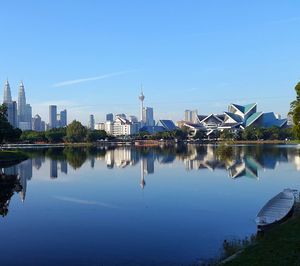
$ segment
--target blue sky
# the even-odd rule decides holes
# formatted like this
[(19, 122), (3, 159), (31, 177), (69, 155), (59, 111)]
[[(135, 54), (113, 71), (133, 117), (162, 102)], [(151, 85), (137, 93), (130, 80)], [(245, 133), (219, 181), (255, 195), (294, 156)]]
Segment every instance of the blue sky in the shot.
[(293, 88), (300, 79), (300, 1), (294, 1), (173, 1), (113, 1), (66, 1), (10, 1), (1, 2), (0, 27), (1, 31), (0, 54), (0, 80), (3, 85), (7, 76), (16, 99), (19, 81), (23, 80), (28, 101), (33, 107), (33, 114), (39, 113), (48, 122), (48, 104), (56, 104), (61, 108), (68, 108), (69, 120), (78, 119), (86, 123), (90, 113), (95, 114), (96, 122), (104, 120), (104, 114), (109, 112), (139, 115), (139, 106), (138, 97), (141, 82), (146, 96), (145, 105), (154, 107), (155, 119), (162, 118), (181, 119), (185, 109), (198, 109), (201, 114), (223, 112), (230, 102), (242, 103), (257, 102), (261, 111), (274, 111), (285, 116), (289, 108), (289, 103), (295, 96)]

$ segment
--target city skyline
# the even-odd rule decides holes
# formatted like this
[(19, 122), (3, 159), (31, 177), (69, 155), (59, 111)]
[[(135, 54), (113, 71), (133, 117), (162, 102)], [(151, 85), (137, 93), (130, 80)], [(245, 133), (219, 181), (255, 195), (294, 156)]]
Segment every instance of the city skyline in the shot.
[(294, 97), (293, 88), (299, 79), (298, 30), (300, 23), (298, 12), (300, 4), (295, 2), (275, 3), (267, 0), (263, 3), (256, 1), (246, 5), (239, 3), (202, 3), (198, 1), (153, 3), (120, 2), (115, 3), (81, 2), (74, 3), (67, 1), (58, 5), (54, 3), (34, 3), (34, 10), (29, 3), (11, 1), (3, 4), (3, 14), (0, 19), (0, 25), (4, 28), (8, 42), (2, 42), (0, 52), (4, 63), (0, 68), (0, 80), (5, 81), (7, 77), (11, 84), (12, 98), (17, 99), (16, 85), (22, 79), (26, 85), (26, 97), (31, 100), (33, 114), (39, 114), (43, 118), (48, 117), (48, 106), (54, 104), (60, 109), (70, 109), (70, 121), (78, 119), (87, 125), (89, 114), (94, 114), (96, 122), (104, 120), (107, 112), (120, 113), (124, 110), (131, 114), (139, 115), (139, 106), (136, 97), (141, 81), (147, 96), (147, 105), (154, 108), (156, 116), (176, 121), (182, 119), (182, 109), (197, 110), (201, 113), (215, 113), (226, 110), (229, 101), (242, 104), (246, 102), (256, 102), (266, 111), (274, 110), (285, 117), (289, 109), (289, 104)]

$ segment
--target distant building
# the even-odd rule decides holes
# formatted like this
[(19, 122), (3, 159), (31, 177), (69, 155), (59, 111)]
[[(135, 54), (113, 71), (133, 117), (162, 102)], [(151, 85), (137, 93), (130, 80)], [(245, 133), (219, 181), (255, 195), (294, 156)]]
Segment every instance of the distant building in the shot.
[(108, 134), (115, 136), (123, 136), (136, 134), (138, 133), (138, 129), (137, 125), (140, 125), (137, 123), (133, 123), (128, 120), (129, 119), (124, 118), (121, 116), (117, 115), (115, 120), (114, 122), (108, 121), (105, 124), (105, 129)]
[(198, 112), (197, 110), (185, 110), (184, 117), (184, 121), (188, 122), (195, 123), (197, 122), (197, 118)]
[(25, 109), (25, 120), (28, 124), (30, 129), (32, 128), (32, 108), (30, 104), (26, 104)]
[(148, 132), (149, 134), (153, 134), (166, 131), (173, 131), (177, 129), (177, 128), (173, 121), (171, 120), (159, 120), (155, 126), (142, 126), (144, 127), (140, 128), (140, 132)]
[(88, 128), (94, 130), (95, 126), (95, 123), (94, 116), (92, 113), (89, 117), (89, 119)]
[(65, 109), (61, 111), (60, 114), (60, 126), (62, 127), (66, 127), (67, 125), (67, 110)]
[(96, 123), (95, 126), (95, 130), (105, 130), (105, 123)]
[(117, 114), (115, 117), (117, 120), (118, 117), (124, 119), (126, 119), (126, 115), (123, 113), (119, 113), (121, 114)]
[(12, 102), (6, 102), (2, 103), (7, 107), (7, 112), (6, 114), (8, 122), (15, 128), (18, 127), (17, 112), (17, 103), (14, 101), (10, 101)]
[(106, 115), (106, 121), (111, 121), (112, 123), (114, 119), (114, 115), (111, 113), (107, 114)]
[(17, 108), (18, 118), (18, 127), (22, 130), (31, 130), (32, 126), (31, 124), (32, 122), (32, 109), (30, 105), (26, 103), (26, 99), (25, 90), (23, 82), (21, 82), (19, 87), (18, 98), (18, 104)]
[(17, 103), (14, 101), (12, 101), (11, 92), (10, 86), (8, 80), (7, 80), (4, 87), (4, 92), (3, 103), (7, 108), (7, 113), (6, 113), (8, 121), (14, 128), (18, 127), (17, 112)]
[(36, 115), (32, 118), (32, 130), (42, 132), (40, 131), (44, 131), (41, 118), (38, 114)]
[(57, 127), (57, 106), (55, 105), (50, 105), (49, 108), (49, 129), (52, 129)]
[(7, 103), (12, 102), (12, 99), (10, 86), (8, 81), (7, 79), (4, 87), (4, 92), (3, 103)]
[(26, 99), (24, 85), (21, 81), (19, 88), (18, 97), (18, 121), (21, 122), (29, 122), (27, 121), (26, 120)]
[(142, 121), (144, 126), (154, 126), (155, 124), (153, 113), (153, 108), (149, 107), (143, 107)]

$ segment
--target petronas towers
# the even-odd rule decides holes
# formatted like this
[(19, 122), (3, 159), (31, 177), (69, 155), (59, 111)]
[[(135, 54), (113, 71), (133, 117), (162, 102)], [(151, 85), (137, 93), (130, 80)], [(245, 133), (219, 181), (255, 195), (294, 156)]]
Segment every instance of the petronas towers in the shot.
[(30, 105), (26, 103), (25, 89), (22, 81), (19, 86), (18, 101), (18, 105), (15, 100), (14, 102), (12, 99), (10, 85), (8, 81), (9, 80), (7, 80), (4, 87), (4, 93), (3, 102), (7, 107), (7, 116), (8, 120), (13, 127), (17, 128), (17, 127), (23, 130), (31, 130), (32, 126), (32, 109)]

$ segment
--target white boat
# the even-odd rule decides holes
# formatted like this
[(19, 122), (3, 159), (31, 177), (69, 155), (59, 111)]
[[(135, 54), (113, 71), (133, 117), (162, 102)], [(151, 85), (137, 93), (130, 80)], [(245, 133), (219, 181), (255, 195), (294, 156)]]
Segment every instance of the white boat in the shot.
[(256, 223), (259, 229), (275, 223), (279, 222), (288, 216), (292, 211), (294, 206), (295, 200), (295, 195), (294, 197), (295, 190), (289, 189), (284, 189), (283, 191), (278, 194), (266, 203), (266, 204), (259, 212), (256, 219)]

